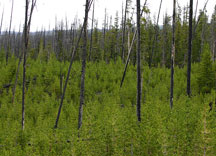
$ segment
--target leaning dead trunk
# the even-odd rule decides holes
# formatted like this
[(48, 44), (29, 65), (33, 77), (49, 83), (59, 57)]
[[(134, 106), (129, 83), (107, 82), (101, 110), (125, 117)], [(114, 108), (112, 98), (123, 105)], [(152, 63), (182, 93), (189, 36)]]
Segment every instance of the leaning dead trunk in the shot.
[(156, 44), (158, 40), (158, 35), (159, 31), (158, 28), (159, 30), (158, 26), (160, 14), (162, 4), (162, 0), (160, 2), (160, 4), (158, 13), (157, 22), (155, 28), (155, 34), (153, 42), (152, 51), (152, 55), (151, 53), (149, 67), (151, 68), (154, 56), (154, 52)]
[[(128, 53), (127, 60), (126, 61), (124, 70), (123, 75), (121, 81), (120, 87), (122, 87), (124, 80), (124, 79), (126, 75), (127, 68), (129, 63), (130, 57), (130, 53), (131, 55), (133, 45), (137, 36), (137, 28), (134, 33), (133, 38), (131, 42), (130, 47)], [(142, 14), (143, 16), (145, 5), (146, 7), (147, 0), (146, 0), (143, 6), (143, 7), (142, 11), (140, 15), (142, 18)]]
[(83, 34), (83, 46), (82, 63), (81, 80), (80, 97), (79, 115), (78, 118), (78, 129), (80, 129), (82, 125), (83, 111), (84, 100), (85, 96), (84, 97), (85, 89), (85, 74), (86, 62), (87, 46), (87, 32), (88, 16), (88, 10), (89, 0), (86, 0), (85, 15), (84, 27)]
[(128, 4), (128, 0), (126, 0), (126, 3), (124, 13), (124, 17), (122, 22), (123, 26), (122, 35), (122, 59), (124, 62), (125, 50), (125, 36), (126, 26), (127, 12)]
[[(57, 128), (58, 126), (58, 122), (60, 117), (61, 111), (63, 104), (65, 94), (69, 78), (72, 67), (72, 66), (76, 52), (78, 48), (82, 34), (84, 30), (85, 21), (87, 20), (85, 17), (83, 25), (80, 32), (78, 39), (71, 55), (71, 58), (69, 67), (66, 79), (64, 86), (63, 91), (61, 98), (61, 101), (59, 107), (57, 116), (54, 128)], [(88, 12), (90, 8), (93, 0), (90, 0), (88, 6)]]

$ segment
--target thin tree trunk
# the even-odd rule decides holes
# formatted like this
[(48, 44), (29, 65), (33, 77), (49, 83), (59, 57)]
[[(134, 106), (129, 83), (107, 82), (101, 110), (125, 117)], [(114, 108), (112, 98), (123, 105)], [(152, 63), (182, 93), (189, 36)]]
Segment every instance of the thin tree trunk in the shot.
[(140, 123), (141, 121), (141, 57), (140, 59), (141, 55), (140, 39), (141, 38), (140, 23), (140, 0), (137, 0), (137, 35), (138, 33), (137, 38), (137, 118)]
[(126, 23), (127, 14), (128, 0), (126, 0), (125, 8), (124, 13), (125, 11), (122, 23), (123, 24), (122, 37), (122, 59), (124, 62), (125, 50), (125, 37)]
[[(192, 34), (192, 40), (195, 36), (195, 34), (196, 30), (201, 18), (201, 17), (200, 15), (197, 21), (194, 26)], [(204, 11), (205, 10), (209, 0), (206, 0), (205, 4), (202, 11), (203, 13)], [(190, 18), (190, 17), (189, 16), (189, 18)]]
[(0, 35), (1, 35), (3, 22), (4, 14), (4, 10), (3, 8), (1, 19), (0, 31)]
[(26, 0), (25, 16), (24, 32), (24, 51), (23, 49), (24, 54), (23, 69), (23, 81), (22, 96), (22, 130), (24, 130), (24, 126), (25, 114), (25, 78), (26, 74), (25, 76), (26, 68), (26, 56), (28, 44), (27, 31), (28, 14), (28, 12), (29, 2), (30, 1)]
[(165, 45), (167, 42), (167, 38), (166, 25), (166, 20), (164, 16), (164, 20), (163, 18), (164, 22), (163, 29), (163, 45), (162, 58), (162, 67), (165, 67), (166, 61), (165, 62), (165, 58), (166, 54), (165, 56), (166, 49), (166, 45)]
[(93, 8), (92, 17), (91, 30), (90, 44), (89, 58), (89, 61), (91, 61), (92, 50), (93, 36), (94, 22), (94, 15), (95, 5), (95, 1), (93, 0)]
[[(127, 68), (129, 63), (130, 57), (130, 55), (132, 51), (133, 45), (135, 41), (137, 33), (137, 28), (134, 33), (133, 38), (131, 42), (130, 47), (128, 53), (127, 59), (125, 65), (125, 66), (123, 74), (121, 81), (120, 88), (122, 87), (124, 80), (124, 79), (126, 75)], [(142, 18), (144, 11), (144, 9), (147, 3), (147, 0), (146, 0), (143, 6), (143, 7), (142, 11), (140, 15)]]
[(198, 0), (197, 0), (196, 5), (195, 13), (194, 18), (194, 25), (195, 25), (197, 13), (198, 7)]
[[(72, 52), (70, 63), (66, 79), (64, 86), (63, 91), (61, 98), (61, 101), (59, 107), (57, 116), (54, 128), (57, 128), (58, 127), (58, 123), (60, 116), (63, 103), (66, 90), (70, 74), (71, 71), (74, 58), (79, 45), (80, 40), (84, 29), (85, 21), (88, 19), (84, 19), (83, 25), (81, 29), (80, 34), (79, 34), (77, 42)], [(94, 0), (90, 0), (88, 7), (88, 12), (90, 8), (93, 1)]]
[(130, 49), (130, 29), (128, 29), (128, 53)]
[(171, 79), (170, 86), (171, 84), (170, 91), (170, 107), (172, 110), (173, 106), (173, 98), (174, 82), (174, 68), (175, 52), (175, 24), (176, 18), (175, 20), (176, 14), (176, 0), (173, 0), (173, 24), (172, 28), (173, 26), (172, 31), (172, 45), (171, 60)]
[(192, 32), (193, 34), (192, 26), (193, 18), (192, 20), (193, 16), (193, 0), (190, 0), (190, 5), (189, 20), (189, 33), (188, 48), (188, 59), (187, 74), (187, 94), (190, 98), (191, 94), (191, 59), (192, 43)]
[(13, 12), (14, 0), (12, 0), (11, 12), (10, 19), (9, 31), (8, 35), (7, 44), (6, 57), (6, 66), (8, 64), (8, 60), (10, 48), (11, 41), (10, 37), (11, 38), (10, 36), (11, 32), (11, 28), (12, 22)]
[(162, 4), (162, 0), (160, 2), (160, 4), (158, 14), (157, 21), (155, 29), (155, 36), (153, 42), (152, 51), (152, 55), (151, 55), (149, 67), (151, 68), (152, 63), (153, 61), (154, 55), (154, 51), (158, 38), (158, 33), (159, 29), (158, 31), (158, 26), (160, 14)]
[(78, 118), (78, 129), (80, 129), (82, 125), (83, 112), (83, 108), (85, 95), (84, 96), (85, 90), (85, 74), (86, 62), (87, 46), (87, 32), (88, 16), (88, 10), (89, 0), (86, 0), (85, 15), (84, 27), (83, 34), (83, 46), (82, 63), (81, 80), (80, 97), (79, 115)]
[(29, 0), (26, 0), (25, 13), (25, 17), (24, 30), (23, 35), (24, 33), (24, 48), (23, 53), (24, 57), (23, 64), (23, 80), (22, 97), (22, 123), (21, 121), (22, 126), (22, 130), (24, 130), (25, 113), (25, 91), (26, 75), (26, 65), (27, 53), (29, 37), (30, 28), (32, 15), (34, 8), (36, 4), (36, 0), (32, 0), (32, 3), (29, 17), (28, 19)]

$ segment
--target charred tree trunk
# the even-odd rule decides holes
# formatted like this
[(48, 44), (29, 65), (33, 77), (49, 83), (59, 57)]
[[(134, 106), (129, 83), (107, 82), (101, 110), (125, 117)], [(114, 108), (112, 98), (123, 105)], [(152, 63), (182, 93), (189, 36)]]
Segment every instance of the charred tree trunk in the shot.
[[(193, 40), (193, 38), (195, 36), (195, 33), (198, 25), (201, 19), (201, 16), (200, 15), (196, 23), (195, 24), (192, 31), (192, 40)], [(205, 10), (209, 0), (206, 0), (204, 7), (203, 8), (202, 12), (204, 12), (205, 9)], [(190, 20), (190, 17), (189, 17), (189, 20)], [(191, 1), (190, 1), (191, 2)], [(192, 6), (193, 7), (193, 6)], [(192, 10), (193, 11), (193, 10)], [(190, 14), (190, 13), (189, 13)], [(192, 13), (193, 14), (193, 13)], [(193, 15), (192, 15), (193, 16)], [(189, 24), (190, 25), (190, 24)], [(190, 27), (190, 26), (189, 27)]]
[(192, 28), (193, 8), (193, 0), (190, 0), (190, 5), (189, 20), (189, 32), (188, 47), (188, 59), (187, 74), (187, 94), (190, 98), (191, 94), (191, 59), (192, 43), (192, 35), (193, 31)]
[(141, 36), (140, 25), (140, 0), (137, 0), (137, 35), (138, 33), (137, 38), (137, 118), (140, 123), (141, 121), (141, 49), (140, 44), (141, 44), (140, 40)]
[(124, 62), (125, 50), (125, 36), (126, 26), (127, 12), (128, 4), (128, 0), (126, 0), (125, 8), (124, 13), (123, 21), (122, 22), (123, 26), (122, 29), (123, 27), (122, 32), (122, 59)]
[(7, 44), (6, 57), (6, 66), (8, 63), (9, 52), (11, 47), (10, 48), (11, 42), (11, 34), (10, 36), (11, 32), (11, 28), (12, 22), (13, 12), (14, 0), (12, 0), (11, 13), (10, 18), (10, 22), (8, 35)]
[(172, 34), (172, 45), (171, 60), (171, 75), (170, 90), (170, 107), (172, 110), (173, 106), (173, 97), (174, 81), (174, 68), (175, 52), (175, 25), (176, 17), (175, 19), (176, 15), (176, 0), (173, 0), (173, 19)]
[[(137, 32), (137, 28), (134, 33), (133, 38), (131, 42), (130, 47), (128, 53), (127, 60), (126, 61), (124, 70), (121, 82), (120, 87), (122, 87), (124, 80), (124, 79), (126, 75), (127, 68), (129, 63), (130, 57), (131, 51), (132, 53), (132, 48), (136, 38)], [(142, 11), (140, 15), (142, 18), (142, 14), (143, 16), (145, 5), (146, 7), (147, 0), (146, 0), (143, 6), (143, 7)]]
[(23, 32), (24, 36), (24, 52), (23, 50), (24, 54), (23, 69), (23, 81), (22, 96), (22, 130), (24, 130), (24, 126), (25, 114), (25, 78), (26, 74), (25, 76), (26, 68), (26, 56), (28, 44), (27, 31), (28, 27), (27, 29), (28, 17), (28, 12), (29, 2), (30, 1), (26, 0), (25, 15), (24, 34)]
[(36, 4), (36, 0), (32, 0), (31, 8), (29, 18), (28, 17), (29, 4), (29, 0), (26, 0), (25, 13), (25, 17), (24, 30), (23, 35), (24, 33), (24, 48), (23, 53), (24, 57), (23, 64), (23, 80), (22, 97), (22, 123), (21, 121), (22, 126), (22, 130), (24, 130), (25, 111), (25, 92), (26, 76), (25, 78), (26, 74), (26, 64), (27, 54), (28, 46), (29, 36), (31, 21), (32, 16), (34, 8)]
[[(74, 58), (79, 45), (80, 40), (82, 36), (82, 34), (84, 30), (85, 21), (87, 21), (86, 17), (85, 16), (84, 22), (79, 35), (78, 38), (78, 39), (71, 55), (71, 58), (69, 67), (66, 79), (64, 86), (62, 95), (61, 97), (61, 101), (59, 107), (57, 116), (54, 128), (57, 128), (58, 127), (58, 123), (60, 116), (63, 103), (66, 90), (70, 74), (71, 71)], [(90, 8), (93, 0), (90, 0), (88, 4), (88, 10), (87, 8), (88, 12)]]
[(78, 118), (78, 129), (80, 129), (82, 125), (83, 112), (83, 108), (85, 95), (84, 96), (85, 90), (85, 74), (86, 62), (87, 46), (87, 32), (88, 16), (88, 10), (89, 0), (86, 0), (85, 15), (84, 27), (83, 34), (83, 46), (82, 63), (81, 80), (80, 97), (79, 115)]
[(160, 14), (162, 4), (162, 0), (160, 2), (160, 4), (158, 13), (157, 22), (155, 28), (155, 36), (153, 41), (152, 52), (150, 60), (149, 67), (151, 68), (152, 63), (153, 61), (154, 55), (154, 51), (158, 38), (158, 32), (159, 34), (158, 30), (159, 32), (158, 28), (159, 30), (158, 26)]
[(95, 5), (95, 1), (93, 0), (93, 8), (92, 17), (91, 30), (90, 44), (89, 57), (89, 61), (91, 61), (92, 50), (93, 36), (94, 22), (94, 13)]

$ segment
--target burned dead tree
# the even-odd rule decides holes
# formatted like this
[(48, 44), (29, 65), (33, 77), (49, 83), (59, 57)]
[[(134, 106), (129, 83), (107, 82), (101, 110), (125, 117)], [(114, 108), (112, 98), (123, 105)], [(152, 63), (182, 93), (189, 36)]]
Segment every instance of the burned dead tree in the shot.
[[(57, 116), (56, 121), (54, 127), (55, 128), (59, 127), (58, 126), (58, 123), (60, 116), (63, 103), (66, 90), (70, 74), (72, 67), (72, 66), (74, 59), (76, 53), (79, 46), (80, 40), (82, 36), (82, 34), (84, 30), (85, 21), (87, 21), (87, 17), (85, 17), (81, 30), (79, 35), (75, 46), (71, 55), (71, 58), (69, 67), (66, 79), (64, 86), (63, 91), (61, 98), (61, 101), (59, 107)], [(89, 12), (91, 5), (93, 1), (94, 0), (89, 0), (88, 3), (88, 10), (87, 8), (88, 12)]]
[(175, 52), (175, 29), (176, 13), (176, 0), (173, 0), (173, 17), (172, 32), (172, 44), (171, 59), (171, 72), (170, 87), (170, 107), (172, 110), (173, 106), (173, 98), (174, 82), (174, 68)]
[(23, 57), (24, 57), (23, 62), (23, 78), (22, 95), (22, 120), (21, 122), (22, 126), (22, 130), (24, 130), (25, 113), (25, 94), (26, 78), (26, 63), (28, 47), (29, 39), (29, 34), (30, 30), (31, 22), (33, 11), (35, 7), (36, 3), (37, 0), (32, 0), (31, 3), (31, 7), (29, 11), (30, 4), (29, 0), (26, 0), (25, 13), (25, 20), (23, 34), (24, 38), (24, 42)]

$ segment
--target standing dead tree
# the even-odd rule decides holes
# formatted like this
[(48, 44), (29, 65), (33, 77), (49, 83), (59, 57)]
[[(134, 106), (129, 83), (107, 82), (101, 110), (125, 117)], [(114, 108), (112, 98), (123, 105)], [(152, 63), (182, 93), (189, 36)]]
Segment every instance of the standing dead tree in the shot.
[(83, 34), (83, 48), (82, 59), (82, 63), (81, 80), (80, 97), (79, 115), (78, 118), (78, 129), (80, 129), (82, 125), (83, 112), (83, 108), (85, 96), (84, 94), (85, 92), (85, 74), (86, 62), (87, 46), (87, 32), (88, 16), (88, 10), (89, 0), (86, 0), (85, 13), (85, 19), (83, 27), (84, 27)]
[(1, 19), (0, 30), (0, 34), (1, 36), (3, 22), (4, 14), (4, 9), (3, 9)]
[(95, 5), (95, 1), (93, 0), (93, 6), (92, 17), (91, 30), (90, 44), (89, 57), (89, 61), (91, 61), (92, 49), (93, 40), (93, 36), (94, 22), (94, 17)]
[[(70, 74), (72, 67), (72, 66), (76, 52), (79, 46), (80, 40), (82, 36), (82, 34), (84, 30), (85, 21), (87, 21), (87, 17), (85, 17), (84, 20), (81, 30), (79, 35), (75, 46), (72, 52), (71, 57), (70, 63), (66, 79), (64, 86), (63, 91), (61, 98), (61, 101), (59, 107), (57, 116), (56, 121), (54, 127), (55, 128), (59, 127), (58, 126), (58, 123), (60, 116), (63, 103), (66, 90)], [(88, 12), (89, 12), (91, 5), (93, 1), (94, 0), (89, 0), (88, 3), (88, 10), (87, 8)]]
[[(126, 61), (124, 70), (121, 82), (120, 87), (122, 87), (126, 73), (130, 58), (131, 50), (132, 52), (133, 45), (135, 41), (137, 33), (137, 28), (134, 33), (133, 38), (131, 42), (130, 47), (128, 53), (127, 60)], [(144, 11), (147, 1), (147, 0), (144, 2), (144, 3), (142, 11), (140, 14), (141, 18), (143, 15)]]
[(125, 52), (125, 37), (126, 25), (127, 13), (129, 0), (126, 0), (125, 8), (124, 12), (124, 16), (122, 20), (122, 29), (123, 27), (122, 34), (122, 60), (124, 60)]
[[(0, 35), (1, 37), (2, 29), (3, 22), (4, 14), (4, 7), (3, 9), (1, 18), (0, 31)], [(0, 38), (1, 39), (0, 42), (0, 50), (2, 47), (2, 39)]]
[(25, 13), (25, 19), (23, 35), (24, 37), (24, 45), (23, 54), (24, 58), (23, 63), (23, 80), (22, 97), (22, 123), (21, 121), (22, 126), (22, 130), (24, 130), (25, 113), (25, 93), (26, 77), (26, 64), (27, 54), (29, 39), (29, 35), (31, 22), (33, 11), (36, 5), (36, 1), (38, 0), (31, 0), (31, 7), (29, 12), (30, 3), (29, 0), (26, 0)]
[(176, 0), (173, 0), (173, 17), (172, 32), (172, 44), (171, 59), (171, 74), (170, 89), (170, 107), (172, 110), (173, 106), (173, 97), (174, 81), (174, 68), (175, 52), (175, 29), (176, 13)]
[(137, 35), (138, 33), (137, 38), (137, 118), (140, 123), (141, 121), (141, 45), (140, 47), (141, 43), (140, 38), (141, 38), (140, 23), (140, 0), (137, 0)]
[(189, 32), (188, 47), (188, 59), (187, 74), (187, 94), (190, 98), (191, 94), (191, 59), (192, 43), (192, 36), (193, 30), (192, 30), (193, 14), (193, 0), (190, 0), (190, 4), (189, 19)]
[(158, 14), (157, 18), (157, 22), (155, 28), (155, 35), (153, 40), (152, 53), (150, 57), (150, 60), (149, 67), (151, 67), (153, 60), (154, 56), (154, 52), (156, 44), (157, 43), (159, 30), (157, 29), (159, 29), (158, 26), (160, 14), (162, 4), (162, 0), (160, 2)]
[(11, 40), (11, 28), (12, 22), (13, 12), (14, 0), (12, 0), (11, 13), (10, 18), (10, 22), (8, 34), (7, 43), (6, 58), (6, 66), (8, 64), (8, 60), (10, 48)]
[[(192, 33), (192, 40), (194, 38), (197, 27), (201, 19), (201, 16), (199, 16), (198, 19), (194, 25), (194, 27)], [(204, 12), (206, 9), (207, 3), (208, 5), (209, 0), (206, 0), (206, 1), (203, 8), (202, 12)], [(195, 13), (196, 13), (196, 12), (195, 11)], [(190, 17), (189, 16), (189, 18), (190, 18)]]

